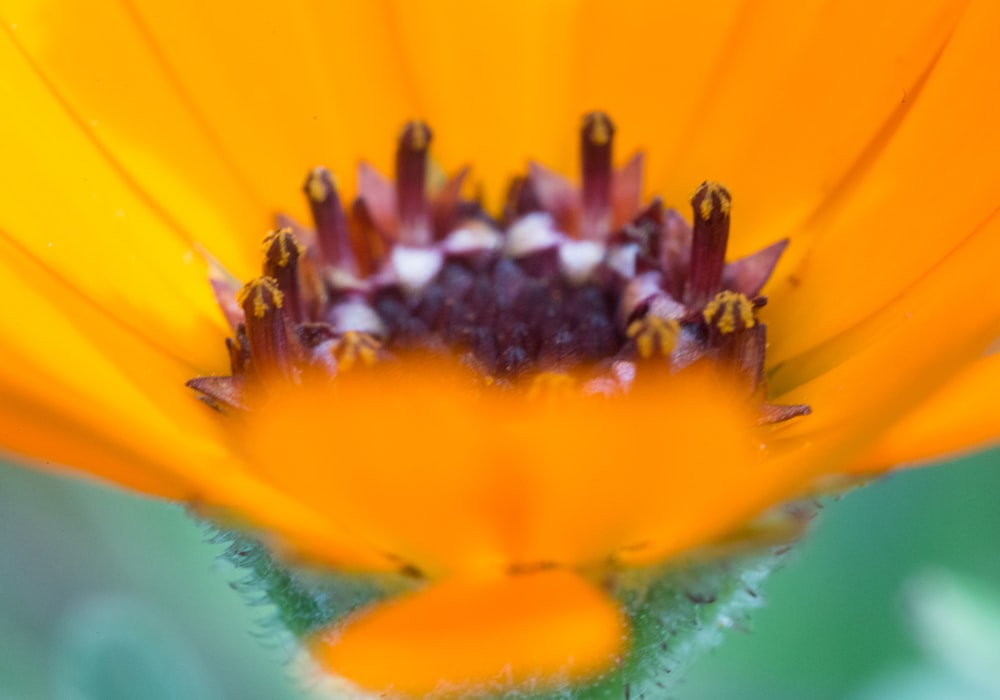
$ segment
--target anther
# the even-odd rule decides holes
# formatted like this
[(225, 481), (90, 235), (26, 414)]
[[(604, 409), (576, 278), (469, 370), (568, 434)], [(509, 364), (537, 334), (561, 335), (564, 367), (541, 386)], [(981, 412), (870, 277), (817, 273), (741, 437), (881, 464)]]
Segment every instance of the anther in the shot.
[(592, 112), (584, 116), (581, 131), (581, 158), (582, 172), (580, 237), (585, 240), (604, 240), (610, 231), (612, 214), (613, 147), (614, 125), (605, 113), (599, 112)]
[(567, 373), (555, 371), (546, 371), (533, 376), (528, 387), (526, 396), (529, 400), (548, 399), (563, 399), (572, 398), (578, 390), (578, 383), (576, 379)]
[(269, 232), (265, 237), (263, 244), (264, 261), (263, 268), (263, 276), (275, 279), (283, 299), (282, 307), (291, 319), (297, 323), (305, 320), (300, 289), (299, 270), (299, 259), (304, 250), (293, 234), (290, 228), (283, 228)]
[(703, 318), (708, 325), (724, 335), (731, 334), (740, 330), (747, 330), (753, 328), (756, 322), (754, 315), (754, 304), (745, 295), (729, 291), (721, 291), (703, 309)]
[(245, 312), (247, 337), (252, 361), (257, 371), (275, 371), (290, 378), (294, 370), (295, 353), (287, 323), (286, 314), (283, 309), (284, 297), (275, 279), (268, 277), (262, 277), (249, 281), (242, 289), (237, 300)]
[(710, 301), (721, 288), (730, 222), (731, 199), (728, 191), (718, 183), (704, 182), (691, 198), (694, 219), (689, 277), (685, 301), (689, 306), (700, 308)]
[(398, 239), (401, 244), (415, 246), (425, 246), (433, 242), (426, 193), (426, 184), (429, 147), (433, 134), (423, 121), (411, 121), (405, 125), (400, 135), (396, 155), (396, 195), (398, 222)]
[(376, 363), (381, 348), (381, 344), (378, 339), (368, 333), (353, 331), (347, 331), (332, 345), (330, 352), (336, 362), (337, 372), (349, 371), (356, 366), (371, 367)]
[(352, 245), (348, 223), (334, 180), (329, 170), (322, 167), (318, 167), (309, 172), (303, 188), (308, 200), (316, 229), (317, 241), (321, 258), (326, 265), (343, 270), (354, 275), (359, 273), (358, 264)]
[(626, 331), (626, 335), (635, 342), (637, 352), (642, 359), (652, 359), (657, 353), (663, 357), (669, 357), (677, 343), (681, 328), (675, 319), (662, 318), (652, 314), (649, 314), (630, 323)]

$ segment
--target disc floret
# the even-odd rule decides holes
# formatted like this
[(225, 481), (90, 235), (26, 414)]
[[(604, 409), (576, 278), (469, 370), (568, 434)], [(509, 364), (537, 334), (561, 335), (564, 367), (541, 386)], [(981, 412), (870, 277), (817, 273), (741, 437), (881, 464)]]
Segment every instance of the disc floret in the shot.
[(542, 374), (581, 374), (583, 391), (626, 392), (651, 362), (674, 373), (702, 361), (732, 366), (761, 405), (765, 422), (805, 413), (805, 406), (779, 411), (766, 405), (763, 381), (766, 329), (755, 314), (766, 301), (760, 294), (787, 242), (781, 241), (742, 259), (726, 262), (733, 198), (723, 185), (707, 180), (691, 196), (691, 222), (656, 198), (641, 206), (642, 156), (637, 154), (618, 170), (613, 165), (615, 126), (604, 112), (584, 116), (580, 132), (582, 173), (579, 188), (537, 163), (511, 183), (502, 216), (494, 219), (475, 198), (464, 196), (465, 168), (435, 189), (427, 176), (433, 132), (421, 121), (406, 123), (397, 140), (395, 180), (391, 182), (363, 164), (356, 199), (346, 208), (332, 174), (321, 166), (310, 171), (303, 187), (314, 218), (311, 229), (281, 217), (285, 225), (265, 236), (262, 277), (248, 282), (238, 296), (240, 308), (230, 315), (235, 337), (229, 341), (232, 375), (194, 380), (190, 384), (218, 409), (246, 409), (245, 388), (262, 380), (262, 367), (283, 381), (300, 382), (317, 375), (331, 379), (354, 366), (403, 361), (412, 352), (448, 357), (475, 370), (491, 386), (515, 388)]

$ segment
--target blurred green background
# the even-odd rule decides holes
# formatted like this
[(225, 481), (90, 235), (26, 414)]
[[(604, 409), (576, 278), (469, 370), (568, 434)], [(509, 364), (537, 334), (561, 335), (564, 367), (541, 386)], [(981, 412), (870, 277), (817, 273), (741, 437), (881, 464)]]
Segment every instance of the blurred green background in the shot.
[[(773, 575), (764, 588), (769, 604), (755, 616), (750, 630), (732, 631), (725, 645), (707, 655), (669, 696), (678, 700), (889, 700), (987, 700), (1000, 694), (1000, 450), (936, 468), (901, 473), (827, 504), (813, 532), (784, 569)], [(229, 586), (236, 573), (215, 559), (221, 547), (205, 544), (205, 533), (175, 506), (145, 500), (96, 486), (0, 466), (0, 700), (265, 700), (309, 698), (287, 669), (288, 650), (260, 635), (267, 608), (250, 606)]]

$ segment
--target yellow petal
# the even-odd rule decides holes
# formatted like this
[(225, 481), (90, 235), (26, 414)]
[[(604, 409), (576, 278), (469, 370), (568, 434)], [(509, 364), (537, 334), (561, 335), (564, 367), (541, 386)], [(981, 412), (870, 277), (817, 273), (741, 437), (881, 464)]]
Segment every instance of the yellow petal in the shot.
[(625, 633), (623, 617), (614, 605), (593, 587), (567, 571), (555, 570), (486, 580), (449, 580), (362, 612), (347, 624), (316, 636), (309, 647), (322, 666), (370, 691), (406, 697), (422, 697), (435, 691), (444, 696), (550, 689), (587, 677), (610, 666), (621, 651)]

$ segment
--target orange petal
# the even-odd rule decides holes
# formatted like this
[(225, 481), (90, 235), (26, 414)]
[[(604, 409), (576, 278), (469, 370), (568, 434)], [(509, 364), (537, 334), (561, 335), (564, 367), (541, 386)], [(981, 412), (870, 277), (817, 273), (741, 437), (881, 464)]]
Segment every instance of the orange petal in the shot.
[(345, 625), (317, 635), (308, 646), (321, 666), (369, 691), (407, 697), (423, 697), (431, 693), (445, 697), (556, 689), (562, 685), (585, 679), (611, 666), (622, 650), (625, 630), (623, 617), (615, 605), (584, 580), (562, 569), (486, 580), (448, 580), (361, 612)]
[(330, 513), (341, 524), (381, 550), (391, 552), (433, 574), (441, 574), (442, 566), (494, 570), (506, 564), (487, 509), (492, 498), (493, 466), (474, 470), (488, 435), (479, 416), (460, 401), (461, 391), (452, 377), (439, 377), (433, 393), (423, 381), (403, 382), (381, 374), (362, 386), (349, 376), (339, 376), (332, 390), (313, 386), (294, 391), (253, 412), (241, 437), (255, 475), (319, 511)]
[(4, 110), (0, 120), (0, 143), (11, 165), (0, 172), (0, 189), (9, 194), (0, 210), (0, 232), (5, 250), (18, 249), (19, 257), (39, 263), (40, 267), (147, 339), (151, 345), (171, 346), (163, 349), (207, 370), (219, 362), (224, 325), (206, 281), (206, 266), (197, 251), (180, 237), (144, 199), (137, 194), (52, 97), (7, 38), (6, 29), (0, 32), (0, 101), (20, 108)]
[[(835, 0), (827, 2), (746, 2), (733, 23), (728, 8), (688, 3), (689, 11), (716, 21), (715, 26), (701, 27), (687, 22), (664, 28), (665, 42), (651, 41), (652, 51), (678, 41), (689, 53), (661, 72), (664, 107), (650, 111), (643, 121), (657, 120), (642, 140), (650, 145), (650, 179), (656, 189), (665, 188), (666, 202), (682, 208), (696, 185), (707, 179), (723, 182), (734, 195), (733, 256), (743, 255), (778, 239), (799, 234), (804, 221), (838, 194), (838, 189), (875, 155), (895, 123), (904, 115), (922, 78), (953, 30), (965, 3), (942, 0), (915, 5), (898, 2), (869, 3), (864, 0)], [(689, 71), (702, 77), (694, 91), (688, 87)], [(714, 48), (719, 35), (727, 41), (721, 51)], [(632, 51), (615, 51), (626, 62)], [(599, 53), (591, 61), (605, 60)]]
[[(10, 96), (6, 101), (21, 108), (3, 113), (5, 152), (26, 171), (19, 172), (21, 193), (33, 188), (35, 197), (50, 201), (54, 182), (62, 190), (101, 198), (90, 206), (103, 210), (105, 220), (90, 233), (122, 225), (112, 217), (126, 217), (135, 225), (142, 225), (142, 216), (156, 217), (155, 229), (163, 229), (191, 245), (196, 240), (236, 273), (244, 276), (256, 266), (255, 247), (257, 237), (269, 224), (269, 205), (246, 191), (183, 102), (127, 13), (118, 3), (45, 3), (30, 0), (3, 4), (0, 59)], [(14, 199), (11, 208), (24, 209), (28, 204)], [(101, 31), (79, 31), (80, 26), (101, 27)], [(6, 225), (20, 234), (22, 226)], [(295, 192), (295, 180), (287, 186)]]
[(47, 405), (40, 405), (34, 396), (18, 394), (0, 377), (0, 391), (4, 395), (0, 406), (0, 442), (8, 460), (30, 458), (34, 468), (63, 473), (69, 470), (62, 465), (71, 465), (74, 471), (105, 480), (135, 491), (180, 501), (191, 497), (191, 485), (185, 480), (150, 462), (148, 455), (138, 454), (122, 444), (115, 436), (107, 436)]
[[(369, 158), (382, 170), (391, 162), (394, 134), (404, 120), (416, 116), (403, 75), (394, 27), (382, 2), (331, 2), (316, 0), (295, 0), (279, 4), (257, 3), (250, 6), (182, 0), (166, 3), (149, 0), (127, 1), (130, 34), (141, 36), (145, 58), (131, 48), (122, 60), (155, 58), (162, 73), (168, 74), (173, 96), (194, 117), (215, 148), (257, 195), (257, 216), (280, 208), (305, 220), (308, 212), (298, 187), (310, 168), (320, 164), (330, 167), (345, 184), (351, 183), (358, 158)], [(125, 91), (95, 89), (86, 69), (70, 73), (62, 64), (59, 80), (71, 84), (104, 113), (117, 115), (134, 134)], [(64, 55), (86, 62), (92, 46), (75, 28), (90, 19), (91, 8), (85, 3), (58, 23), (49, 23), (50, 38), (66, 47)], [(168, 117), (145, 113), (149, 125), (141, 135), (145, 143), (155, 148), (160, 130), (172, 128)]]
[(814, 230), (805, 232), (811, 248), (794, 275), (772, 285), (767, 315), (773, 334), (768, 360), (777, 364), (847, 330), (898, 297), (966, 239), (1000, 204), (1000, 131), (995, 126), (1000, 120), (1000, 73), (992, 68), (1000, 63), (1000, 44), (995, 40), (1000, 22), (1000, 4), (989, 1), (972, 3), (908, 115), (871, 168), (854, 182), (849, 193), (812, 223)]
[(252, 415), (241, 438), (256, 476), (315, 510), (331, 513), (342, 526), (381, 551), (391, 552), (432, 576), (496, 574), (510, 567), (555, 563), (574, 566), (603, 562), (623, 548), (655, 542), (660, 557), (709, 541), (743, 520), (795, 494), (816, 475), (808, 462), (763, 461), (753, 415), (715, 378), (698, 374), (658, 380), (626, 397), (610, 398), (575, 395), (550, 401), (471, 388), (450, 370), (419, 364), (405, 375), (391, 371), (339, 377), (334, 388), (294, 391)]
[[(130, 453), (138, 457), (134, 469), (152, 468), (153, 472), (192, 469), (199, 463), (225, 454), (206, 412), (182, 385), (195, 369), (178, 357), (150, 343), (46, 273), (0, 236), (0, 294), (6, 303), (0, 319), (0, 333), (4, 346), (4, 361), (0, 366), (0, 382), (5, 396), (18, 397), (35, 412), (32, 420), (44, 421), (44, 409), (51, 412), (56, 423), (76, 425), (78, 430), (91, 431), (97, 444), (117, 444), (120, 453)], [(57, 449), (40, 430), (30, 450), (23, 434), (13, 441), (32, 456), (52, 459), (48, 451)], [(2, 429), (14, 440), (14, 428), (5, 424)], [(122, 481), (128, 484), (133, 477), (122, 475)], [(57, 448), (64, 455), (66, 445)]]
[(203, 406), (183, 383), (197, 371), (180, 358), (152, 344), (39, 267), (32, 259), (0, 236), (0, 298), (7, 300), (0, 321), (0, 335), (4, 340), (4, 361), (0, 365), (0, 394), (5, 398), (0, 413), (0, 445), (48, 469), (72, 470), (150, 494), (243, 514), (253, 513), (255, 526), (281, 531), (285, 541), (294, 541), (299, 554), (349, 568), (391, 570), (399, 567), (358, 540), (344, 535), (324, 517), (242, 473), (242, 465), (234, 460), (217, 415)]
[(311, 509), (308, 505), (266, 484), (245, 471), (242, 464), (216, 463), (202, 466), (200, 474), (190, 480), (195, 493), (185, 499), (196, 511), (222, 525), (245, 530), (258, 537), (274, 553), (285, 560), (313, 564), (319, 562), (328, 567), (344, 572), (398, 572), (403, 564), (396, 558), (380, 551), (354, 533), (344, 529), (334, 522), (330, 511)]
[(513, 0), (497, 3), (470, 3), (459, 0), (436, 0), (417, 2), (393, 1), (391, 21), (399, 36), (398, 51), (407, 82), (418, 96), (418, 105), (438, 135), (437, 150), (447, 164), (472, 162), (474, 178), (483, 178), (493, 195), (532, 158), (564, 166), (569, 164), (577, 139), (576, 130), (581, 113), (570, 103), (574, 88), (575, 62), (581, 48), (577, 32), (579, 8), (576, 2)]
[(1000, 354), (993, 354), (970, 365), (890, 428), (870, 450), (850, 469), (851, 474), (883, 470), (895, 465), (940, 459), (952, 453), (979, 448), (1000, 439), (1000, 411), (997, 407), (997, 398), (1000, 394)]
[(780, 368), (777, 375), (779, 385), (783, 379), (812, 376), (816, 378), (794, 388), (778, 398), (783, 402), (811, 404), (814, 413), (809, 419), (777, 430), (779, 437), (817, 445), (820, 456), (825, 446), (834, 441), (854, 443), (858, 451), (854, 456), (841, 455), (840, 471), (853, 462), (880, 434), (954, 376), (964, 366), (975, 361), (994, 338), (1000, 335), (1000, 288), (995, 283), (995, 261), (1000, 258), (1000, 214), (995, 214), (966, 241), (907, 293), (857, 329), (822, 348), (828, 356), (815, 358), (815, 366)]

